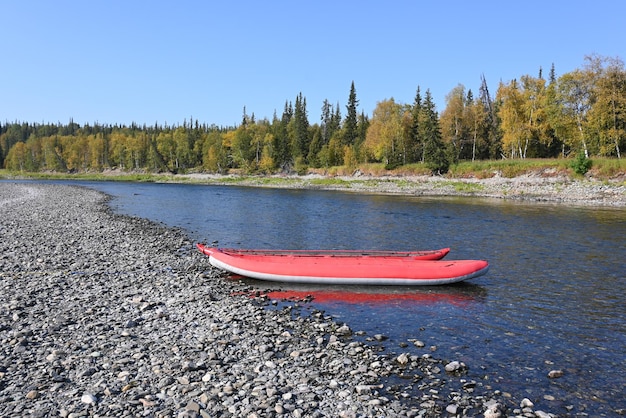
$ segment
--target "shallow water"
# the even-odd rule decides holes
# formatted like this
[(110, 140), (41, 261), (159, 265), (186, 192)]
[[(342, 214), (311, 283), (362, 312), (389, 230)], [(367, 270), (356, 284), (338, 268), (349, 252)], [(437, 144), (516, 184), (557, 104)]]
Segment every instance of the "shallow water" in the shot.
[[(626, 288), (626, 209), (573, 207), (545, 204), (523, 204), (496, 200), (365, 195), (337, 192), (189, 185), (82, 182), (114, 196), (111, 205), (117, 212), (143, 217), (186, 229), (193, 239), (204, 242), (218, 241), (223, 247), (291, 248), (386, 249), (406, 250), (451, 247), (450, 259), (485, 258), (492, 264), (489, 273), (462, 285), (427, 288), (391, 288), (281, 287), (318, 296), (311, 305), (349, 324), (352, 329), (389, 336), (385, 344), (389, 351), (422, 354), (436, 346), (435, 356), (465, 362), (470, 368), (468, 378), (479, 379), (496, 389), (533, 400), (537, 409), (565, 415), (615, 416), (617, 409), (626, 409), (626, 308), (623, 300)], [(399, 347), (410, 338), (424, 341), (426, 348)], [(564, 370), (563, 378), (548, 379), (549, 370)], [(264, 290), (278, 285), (251, 281), (256, 286)]]

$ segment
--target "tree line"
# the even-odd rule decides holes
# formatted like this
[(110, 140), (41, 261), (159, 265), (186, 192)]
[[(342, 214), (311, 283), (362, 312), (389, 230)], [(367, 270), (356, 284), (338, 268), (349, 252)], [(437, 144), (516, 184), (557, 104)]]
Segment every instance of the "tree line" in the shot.
[(327, 168), (334, 166), (356, 167), (360, 163), (379, 162), (390, 168), (408, 164), (422, 164), (434, 173), (445, 173), (451, 164), (466, 160), (512, 158), (553, 158), (582, 153), (586, 156), (613, 156), (619, 158), (626, 144), (626, 72), (622, 60), (593, 55), (585, 58), (585, 66), (557, 78), (553, 65), (546, 80), (540, 67), (537, 77), (526, 75), (509, 82), (500, 82), (495, 97), (491, 95), (483, 75), (477, 96), (460, 84), (447, 95), (445, 108), (439, 115), (429, 89), (423, 93), (418, 85), (413, 103), (401, 104), (390, 98), (379, 102), (370, 117), (359, 111), (355, 84), (351, 84), (344, 116), (341, 106), (323, 101), (319, 122), (310, 123), (306, 99), (301, 92), (291, 101), (285, 102), (282, 114), (258, 120), (244, 108), (239, 126), (221, 127), (206, 124), (192, 118), (178, 125), (137, 125), (75, 124), (72, 119), (66, 124), (11, 122), (0, 123), (0, 163), (9, 170), (32, 171), (100, 171), (108, 169), (183, 172), (194, 170), (221, 173), (236, 169), (249, 173), (304, 172), (308, 167)]

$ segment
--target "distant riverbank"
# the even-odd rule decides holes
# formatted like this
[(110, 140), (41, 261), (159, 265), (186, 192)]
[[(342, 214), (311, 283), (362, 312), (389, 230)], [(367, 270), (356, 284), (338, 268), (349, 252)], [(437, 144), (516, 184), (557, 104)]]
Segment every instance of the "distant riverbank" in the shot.
[(172, 175), (172, 181), (188, 181), (211, 184), (303, 189), (336, 190), (354, 192), (416, 196), (461, 196), (506, 199), (526, 201), (564, 203), (570, 204), (626, 207), (626, 183), (602, 181), (590, 179), (574, 179), (564, 176), (547, 177), (536, 174), (527, 174), (511, 178), (496, 176), (484, 179), (470, 178), (452, 178), (436, 176), (373, 176), (356, 174), (352, 176), (327, 176), (312, 174), (301, 176), (251, 176), (199, 174)]
[(183, 174), (157, 173), (132, 173), (114, 170), (97, 173), (66, 174), (62, 173), (36, 173), (20, 174), (0, 172), (0, 178), (15, 179), (23, 178), (32, 179), (63, 179), (109, 181), (122, 181), (205, 184), (300, 189), (333, 190), (363, 193), (404, 195), (411, 196), (458, 196), (502, 199), (533, 202), (547, 202), (574, 205), (626, 207), (626, 176), (619, 176), (609, 179), (599, 179), (592, 176), (575, 177), (556, 170), (545, 169), (525, 172), (516, 176), (508, 177), (496, 173), (490, 177), (407, 175), (397, 174), (383, 175), (356, 171), (351, 175), (334, 175), (311, 173), (305, 175), (287, 174), (263, 175), (191, 173)]

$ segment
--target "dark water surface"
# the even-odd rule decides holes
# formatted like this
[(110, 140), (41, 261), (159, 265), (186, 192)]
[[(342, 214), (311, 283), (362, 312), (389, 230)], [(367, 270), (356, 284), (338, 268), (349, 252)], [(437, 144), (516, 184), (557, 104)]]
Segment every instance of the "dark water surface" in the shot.
[[(224, 247), (375, 249), (411, 250), (451, 247), (450, 259), (483, 258), (491, 263), (490, 273), (465, 284), (441, 287), (377, 289), (323, 287), (295, 288), (300, 291), (319, 295), (312, 304), (355, 329), (390, 337), (384, 344), (390, 352), (424, 354), (436, 345), (435, 357), (465, 362), (470, 368), (468, 378), (480, 380), (517, 398), (528, 397), (542, 410), (563, 415), (616, 416), (618, 409), (626, 409), (626, 209), (573, 207), (544, 204), (524, 204), (494, 200), (382, 196), (332, 192), (190, 185), (83, 182), (115, 197), (110, 203), (117, 212), (143, 217), (186, 229), (194, 240), (205, 242), (217, 241)], [(425, 342), (426, 348), (400, 347), (400, 343), (415, 339)], [(557, 369), (565, 371), (562, 378), (548, 379), (548, 372)], [(262, 289), (274, 286), (265, 282), (252, 282)]]

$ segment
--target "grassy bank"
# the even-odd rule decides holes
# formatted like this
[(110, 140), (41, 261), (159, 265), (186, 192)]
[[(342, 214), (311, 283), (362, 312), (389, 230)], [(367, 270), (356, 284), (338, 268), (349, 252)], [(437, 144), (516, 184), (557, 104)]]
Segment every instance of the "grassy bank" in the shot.
[[(464, 162), (451, 166), (450, 173), (452, 177), (464, 177), (487, 178), (494, 176), (496, 173), (502, 177), (511, 178), (529, 174), (542, 174), (547, 176), (562, 175), (572, 177), (582, 177), (577, 175), (572, 167), (572, 159), (527, 159), (523, 160), (501, 160), (470, 162)], [(588, 173), (589, 176), (599, 180), (610, 180), (620, 177), (626, 177), (626, 159), (593, 158), (592, 165)]]
[[(443, 177), (452, 181), (471, 178), (484, 179), (495, 177), (512, 178), (530, 175), (540, 177), (563, 177), (573, 179), (582, 179), (586, 178), (626, 185), (626, 159), (593, 158), (590, 171), (584, 175), (576, 174), (572, 166), (572, 159), (536, 159), (514, 160), (495, 160), (468, 162), (462, 162), (451, 166), (449, 172)], [(431, 176), (429, 170), (421, 164), (404, 165), (393, 170), (386, 170), (384, 164), (369, 163), (353, 167), (338, 166), (325, 169), (309, 169), (308, 174), (318, 176), (307, 181), (311, 184), (321, 186), (349, 187), (353, 182), (365, 182), (364, 177), (369, 177), (401, 180), (402, 177)], [(142, 173), (119, 171), (65, 173), (57, 172), (16, 172), (0, 169), (0, 179), (31, 179), (50, 180), (67, 179), (97, 181), (158, 182), (173, 182), (192, 183), (199, 182), (199, 177), (193, 175), (201, 173), (192, 171), (178, 175), (167, 173)], [(234, 170), (226, 176), (202, 176), (202, 183), (241, 184), (253, 182), (265, 186), (279, 185), (288, 186), (290, 182), (298, 183), (297, 176), (276, 176), (248, 174)], [(355, 179), (346, 180), (347, 176)]]
[(152, 173), (138, 173), (126, 172), (102, 173), (89, 172), (81, 173), (44, 172), (16, 172), (2, 169), (0, 172), (0, 179), (19, 179), (42, 180), (65, 180), (104, 181), (137, 182), (167, 182), (172, 180), (174, 176), (170, 174)]

